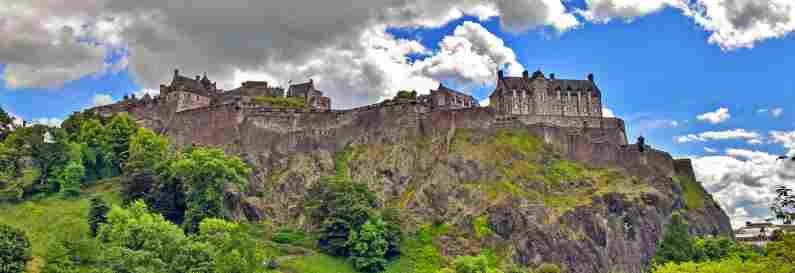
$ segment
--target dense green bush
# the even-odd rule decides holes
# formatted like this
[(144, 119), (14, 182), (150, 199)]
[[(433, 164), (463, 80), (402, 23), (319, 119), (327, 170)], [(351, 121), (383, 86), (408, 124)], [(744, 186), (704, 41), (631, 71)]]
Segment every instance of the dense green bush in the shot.
[(8, 225), (0, 224), (0, 273), (18, 273), (25, 272), (26, 263), (31, 259), (31, 244), (25, 235), (22, 231)]
[(670, 262), (682, 262), (694, 260), (696, 256), (696, 252), (693, 241), (689, 233), (688, 225), (680, 215), (676, 213), (672, 217), (671, 222), (664, 227), (663, 237), (662, 240), (658, 243), (657, 252), (653, 260), (657, 264), (664, 264)]
[(350, 259), (357, 270), (370, 273), (383, 271), (386, 265), (386, 261), (385, 256), (389, 245), (386, 234), (387, 230), (386, 225), (380, 217), (373, 217), (358, 228), (350, 232), (347, 244), (350, 250)]

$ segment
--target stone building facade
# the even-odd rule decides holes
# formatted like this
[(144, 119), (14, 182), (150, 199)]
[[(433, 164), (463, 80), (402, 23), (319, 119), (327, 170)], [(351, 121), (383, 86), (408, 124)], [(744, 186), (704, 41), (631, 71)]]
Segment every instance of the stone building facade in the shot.
[(504, 75), (503, 71), (498, 71), (497, 85), (494, 91), (490, 96), (490, 105), (501, 114), (528, 115), (549, 115), (602, 117), (602, 111), (601, 92), (596, 85), (592, 74), (588, 75), (588, 80), (578, 80), (556, 79), (554, 74), (550, 74), (549, 79), (539, 70), (531, 76), (528, 71), (524, 71), (522, 77), (509, 77)]
[(428, 105), (433, 109), (457, 109), (477, 107), (479, 106), (476, 99), (474, 97), (452, 89), (440, 84), (436, 90), (430, 90), (430, 94), (417, 97), (419, 101)]
[(308, 82), (290, 85), (290, 86), (287, 92), (287, 97), (293, 97), (304, 98), (307, 104), (311, 107), (315, 109), (322, 110), (327, 110), (331, 108), (331, 101), (329, 97), (324, 96), (322, 91), (316, 89), (314, 83), (314, 82), (311, 78)]

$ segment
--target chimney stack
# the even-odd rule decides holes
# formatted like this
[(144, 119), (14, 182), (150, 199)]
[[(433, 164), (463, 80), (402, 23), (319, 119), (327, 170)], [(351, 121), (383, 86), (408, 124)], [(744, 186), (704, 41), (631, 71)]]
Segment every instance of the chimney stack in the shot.
[(554, 73), (550, 73), (550, 79), (555, 79), (555, 74)]
[(498, 79), (501, 80), (504, 78), (504, 72), (502, 70), (498, 70), (497, 75), (498, 75)]
[(589, 73), (587, 77), (589, 78), (587, 79), (591, 82), (594, 82), (594, 75), (593, 73)]
[(524, 70), (522, 74), (523, 79), (527, 80), (529, 77), (529, 72), (526, 70)]

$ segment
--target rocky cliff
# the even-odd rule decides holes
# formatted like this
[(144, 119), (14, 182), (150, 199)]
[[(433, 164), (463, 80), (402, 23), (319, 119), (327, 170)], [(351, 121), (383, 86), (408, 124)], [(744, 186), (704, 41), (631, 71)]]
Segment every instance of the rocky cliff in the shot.
[(627, 145), (622, 121), (618, 119), (498, 116), (489, 107), (455, 111), (427, 112), (419, 105), (410, 103), (340, 112), (312, 113), (282, 112), (275, 113), (232, 108), (200, 112), (159, 122), (161, 129), (177, 144), (201, 144), (221, 147), (240, 156), (255, 167), (250, 190), (244, 193), (230, 193), (228, 205), (235, 208), (240, 217), (311, 230), (304, 204), (314, 198), (308, 190), (328, 176), (345, 176), (356, 182), (365, 183), (378, 195), (381, 206), (398, 208), (404, 221), (404, 229), (411, 232), (428, 225), (449, 227), (435, 238), (434, 244), (444, 257), (488, 251), (505, 263), (528, 265), (550, 262), (564, 265), (568, 272), (643, 272), (654, 254), (664, 226), (675, 212), (681, 213), (691, 224), (693, 234), (732, 236), (728, 217), (695, 180), (689, 160), (675, 160), (668, 154), (645, 146)]

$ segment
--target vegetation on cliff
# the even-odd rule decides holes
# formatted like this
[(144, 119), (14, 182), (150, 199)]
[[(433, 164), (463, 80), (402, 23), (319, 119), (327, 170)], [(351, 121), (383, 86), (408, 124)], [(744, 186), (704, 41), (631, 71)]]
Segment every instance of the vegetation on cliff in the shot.
[(304, 98), (296, 97), (285, 97), (263, 96), (259, 96), (254, 98), (254, 102), (262, 105), (274, 107), (293, 108), (304, 108), (308, 107), (308, 106)]

